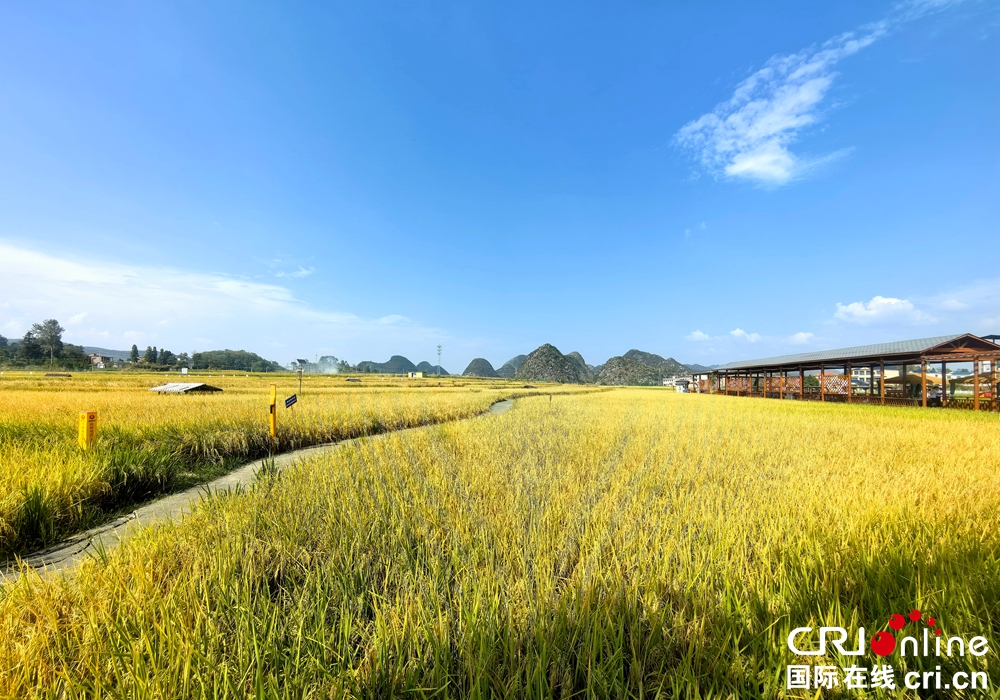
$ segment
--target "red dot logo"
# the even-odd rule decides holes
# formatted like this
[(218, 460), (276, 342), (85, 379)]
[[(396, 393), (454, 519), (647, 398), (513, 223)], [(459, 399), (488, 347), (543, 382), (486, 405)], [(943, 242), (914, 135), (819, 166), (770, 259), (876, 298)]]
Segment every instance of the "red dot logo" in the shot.
[(927, 621), (927, 625), (932, 627), (936, 625), (936, 621), (934, 617), (930, 617)]
[(898, 631), (902, 629), (905, 625), (906, 621), (904, 617), (900, 614), (892, 614), (889, 619), (889, 626), (894, 630)]
[(942, 630), (939, 628), (938, 628), (934, 630), (935, 635), (939, 636), (942, 634)]
[(896, 648), (896, 641), (894, 637), (891, 633), (884, 631), (878, 631), (872, 638), (870, 646), (872, 651), (877, 655), (883, 657), (889, 656)]
[(921, 619), (921, 613), (918, 609), (913, 609), (909, 614), (909, 620), (916, 622)]

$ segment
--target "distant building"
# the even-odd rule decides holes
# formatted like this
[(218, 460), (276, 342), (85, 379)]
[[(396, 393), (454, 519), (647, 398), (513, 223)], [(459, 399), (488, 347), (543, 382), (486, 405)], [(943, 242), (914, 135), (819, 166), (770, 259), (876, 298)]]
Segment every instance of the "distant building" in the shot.
[(686, 388), (691, 383), (692, 379), (689, 377), (671, 377), (662, 379), (662, 385), (665, 386), (682, 387)]
[(113, 364), (114, 358), (94, 353), (90, 353), (88, 356), (93, 367), (99, 369), (103, 369), (107, 366)]
[(410, 378), (424, 378), (424, 372), (420, 371), (410, 371), (412, 372), (408, 372), (407, 376)]

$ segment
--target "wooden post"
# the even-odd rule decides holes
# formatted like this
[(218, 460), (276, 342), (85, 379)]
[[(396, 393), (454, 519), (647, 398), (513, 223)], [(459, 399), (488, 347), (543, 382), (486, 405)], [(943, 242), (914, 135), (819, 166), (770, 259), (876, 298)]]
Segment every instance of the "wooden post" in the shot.
[(269, 432), (273, 445), (276, 441), (276, 413), (276, 385), (272, 384), (270, 388), (269, 417)]
[(997, 358), (990, 358), (990, 366), (989, 383), (992, 402), (992, 410), (1000, 410), (1000, 400), (997, 395), (996, 372), (996, 366)]
[(800, 380), (800, 400), (804, 400), (805, 394), (804, 373), (804, 369), (800, 366), (799, 374)]
[(783, 367), (779, 372), (779, 399), (784, 399), (784, 388), (786, 375), (786, 371)]
[(941, 365), (942, 401), (942, 407), (946, 407), (947, 403), (947, 372), (946, 368), (947, 362), (942, 361)]
[(848, 403), (852, 403), (852, 398), (853, 392), (852, 388), (853, 384), (852, 369), (850, 363), (845, 363), (845, 371), (847, 378), (847, 399)]
[(908, 392), (908, 385), (906, 381), (907, 377), (907, 365), (903, 364), (901, 367), (902, 372), (901, 376), (902, 380), (901, 388), (902, 387), (904, 398), (909, 399)]
[(927, 383), (926, 378), (927, 366), (926, 361), (922, 359), (921, 362), (921, 375), (922, 373), (921, 384), (922, 407), (927, 408)]
[(820, 383), (821, 385), (821, 402), (825, 402), (825, 378), (826, 374), (825, 369), (825, 365), (821, 365)]
[(974, 397), (973, 406), (975, 411), (979, 411), (980, 405), (980, 390), (979, 373), (980, 363), (977, 358), (973, 363), (973, 367), (974, 375), (973, 379), (974, 389)]
[(879, 379), (880, 387), (880, 401), (883, 406), (885, 403), (885, 369), (884, 360), (880, 360), (880, 375)]

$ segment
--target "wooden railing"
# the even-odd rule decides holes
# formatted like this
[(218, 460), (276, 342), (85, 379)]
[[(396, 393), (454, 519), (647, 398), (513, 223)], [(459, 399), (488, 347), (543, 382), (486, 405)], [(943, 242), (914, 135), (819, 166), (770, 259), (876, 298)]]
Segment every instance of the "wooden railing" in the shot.
[[(972, 397), (961, 397), (957, 398), (950, 398), (946, 399), (946, 407), (953, 408), (964, 410), (975, 410), (975, 399)], [(997, 411), (997, 402), (993, 399), (980, 397), (979, 402), (979, 411)]]
[[(778, 392), (769, 386), (767, 391), (763, 393), (757, 385), (751, 390), (744, 385), (737, 390), (735, 383), (725, 389), (715, 389), (714, 393), (723, 395), (762, 398), (815, 401), (823, 401), (831, 403), (847, 403), (904, 407), (923, 407), (923, 399), (905, 395), (902, 391), (887, 391), (884, 397), (877, 394), (857, 393), (852, 394), (849, 399), (846, 393), (821, 392), (820, 387), (806, 387), (804, 392)], [(975, 410), (975, 400), (971, 397), (960, 397), (958, 398), (946, 398), (946, 407), (964, 410)], [(979, 411), (1000, 411), (1000, 399), (980, 397), (979, 402)], [(928, 398), (928, 407), (941, 407), (941, 398)]]

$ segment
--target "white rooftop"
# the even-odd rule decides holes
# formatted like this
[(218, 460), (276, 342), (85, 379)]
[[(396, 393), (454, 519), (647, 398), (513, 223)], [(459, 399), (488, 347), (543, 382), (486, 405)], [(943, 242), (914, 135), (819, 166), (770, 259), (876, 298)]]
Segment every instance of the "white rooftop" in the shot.
[(187, 382), (187, 383), (172, 382), (152, 388), (148, 391), (160, 393), (178, 393), (201, 392), (222, 392), (221, 388), (210, 386), (204, 383)]

